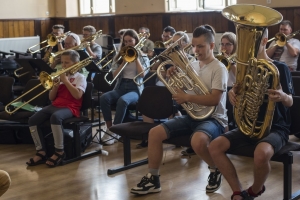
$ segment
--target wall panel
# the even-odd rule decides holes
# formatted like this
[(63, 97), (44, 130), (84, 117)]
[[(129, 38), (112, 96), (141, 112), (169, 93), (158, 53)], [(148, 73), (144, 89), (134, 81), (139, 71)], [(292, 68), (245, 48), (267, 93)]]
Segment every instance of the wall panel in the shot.
[[(40, 35), (42, 40), (46, 39), (47, 34), (51, 32), (52, 25), (57, 24), (62, 24), (66, 27), (66, 31), (71, 31), (81, 35), (82, 31), (82, 27), (86, 25), (93, 25), (97, 30), (102, 29), (103, 34), (111, 34), (114, 38), (118, 36), (117, 32), (123, 28), (132, 28), (138, 31), (139, 27), (144, 26), (149, 27), (151, 34), (150, 39), (154, 41), (161, 40), (161, 34), (164, 27), (168, 25), (172, 26), (177, 30), (191, 32), (193, 31), (195, 27), (205, 24), (209, 24), (213, 26), (217, 32), (234, 31), (235, 29), (232, 22), (229, 21), (223, 17), (220, 11), (211, 11), (207, 12), (170, 13), (158, 13), (154, 14), (152, 13), (142, 14), (110, 15), (85, 17), (59, 18), (14, 19), (10, 20), (6, 19), (0, 19), (0, 38), (7, 37), (16, 37), (33, 36), (36, 34)], [(275, 8), (281, 13), (285, 19), (292, 21), (295, 30), (300, 30), (300, 7), (289, 7), (287, 8)], [(278, 31), (278, 25), (269, 27), (269, 34), (272, 38)], [(300, 39), (300, 36), (295, 37)]]

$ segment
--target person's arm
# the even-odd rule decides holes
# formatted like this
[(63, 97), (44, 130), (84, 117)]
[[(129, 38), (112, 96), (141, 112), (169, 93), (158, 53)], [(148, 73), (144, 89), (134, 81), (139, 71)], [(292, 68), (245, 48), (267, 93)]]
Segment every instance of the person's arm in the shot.
[[(113, 75), (114, 79), (115, 77), (120, 71), (126, 63), (123, 59), (123, 63), (122, 61), (121, 65), (120, 65), (114, 70), (113, 68)], [(114, 65), (119, 65), (117, 63)]]
[(59, 89), (59, 84), (60, 80), (58, 79), (57, 78), (54, 82), (54, 84), (52, 88), (49, 93), (49, 99), (50, 101), (54, 101), (57, 95), (58, 87)]
[(274, 90), (270, 89), (268, 90), (269, 100), (276, 102), (282, 102), (283, 105), (287, 107), (291, 107), (293, 104), (293, 100), (292, 95), (289, 95), (284, 92), (283, 91), (280, 85), (280, 88), (278, 90)]
[(145, 75), (147, 73), (143, 70), (145, 69), (143, 68), (141, 63), (139, 57), (138, 57), (135, 62), (136, 64), (137, 74), (140, 74), (140, 76), (142, 79)]
[(275, 43), (276, 42), (271, 42), (271, 45), (270, 43), (269, 47), (266, 51), (266, 52), (268, 56), (268, 57), (272, 58), (272, 57), (274, 54), (276, 50), (277, 46), (278, 45), (274, 45)]
[(80, 99), (82, 97), (83, 93), (83, 91), (79, 89), (72, 85), (68, 79), (65, 73), (61, 74), (60, 77), (61, 80), (65, 85), (71, 94), (75, 99)]
[(236, 75), (236, 63), (232, 63), (230, 66), (230, 69), (229, 70), (233, 72), (234, 75)]
[(299, 51), (300, 50), (295, 47), (290, 43), (288, 42), (290, 41), (287, 41), (286, 46), (290, 55), (293, 57), (294, 57), (298, 56), (299, 52)]

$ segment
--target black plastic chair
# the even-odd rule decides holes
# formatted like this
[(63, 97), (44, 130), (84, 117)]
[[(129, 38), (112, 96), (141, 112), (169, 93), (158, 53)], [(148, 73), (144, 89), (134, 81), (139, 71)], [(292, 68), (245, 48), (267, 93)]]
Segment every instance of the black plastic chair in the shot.
[[(171, 94), (166, 87), (154, 86), (145, 87), (145, 88), (140, 98), (137, 106), (137, 110), (144, 115), (153, 119), (165, 119), (169, 117), (174, 114), (174, 109), (173, 102)], [(148, 138), (148, 133), (150, 129), (158, 125), (160, 123), (149, 123), (141, 121), (135, 121), (133, 122), (124, 123), (112, 126), (109, 130), (119, 135), (123, 138), (124, 156), (124, 166), (119, 167), (114, 169), (108, 169), (108, 173), (109, 175), (132, 168), (148, 163), (148, 160), (146, 159), (132, 163), (131, 162), (131, 153), (130, 140), (133, 139), (140, 140), (144, 140)]]
[(3, 111), (4, 111), (5, 105), (12, 101), (13, 97), (13, 89), (14, 81), (15, 81), (13, 77), (5, 76), (0, 76), (0, 108), (0, 112)]
[(292, 76), (293, 85), (294, 89), (294, 95), (296, 96), (300, 96), (300, 76)]

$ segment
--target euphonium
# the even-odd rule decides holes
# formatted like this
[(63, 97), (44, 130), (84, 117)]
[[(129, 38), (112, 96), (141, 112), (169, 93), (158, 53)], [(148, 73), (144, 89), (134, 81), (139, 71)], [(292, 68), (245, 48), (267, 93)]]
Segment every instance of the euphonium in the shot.
[(222, 52), (222, 53), (215, 56), (219, 61), (223, 63), (228, 71), (230, 70), (230, 68), (231, 64), (235, 63), (235, 59), (234, 61), (236, 54), (231, 54), (233, 55), (229, 56), (224, 52)]
[[(24, 106), (29, 103), (33, 100), (52, 88), (56, 83), (56, 79), (61, 75), (65, 73), (68, 73), (72, 75), (79, 71), (81, 69), (86, 66), (92, 62), (93, 57), (89, 57), (75, 64), (68, 68), (61, 70), (49, 75), (46, 71), (42, 71), (39, 76), (40, 84), (39, 84), (25, 93), (24, 93), (5, 106), (5, 110), (8, 114), (12, 114), (23, 107)], [(13, 110), (10, 110), (10, 106), (15, 102), (16, 102), (32, 91), (40, 87), (42, 85), (44, 88), (44, 90), (32, 98)]]
[[(256, 5), (249, 5), (241, 4), (227, 7), (223, 9), (222, 13), (224, 17), (235, 23), (236, 29), (237, 42), (236, 61), (237, 65), (236, 82), (237, 89), (236, 94), (236, 104), (234, 108), (234, 117), (238, 127), (244, 134), (254, 138), (262, 138), (264, 135), (269, 133), (275, 108), (275, 102), (271, 101), (268, 101), (267, 89), (277, 89), (279, 85), (279, 73), (277, 67), (270, 62), (263, 59), (256, 59), (263, 34), (267, 26), (278, 24), (282, 20), (282, 16), (279, 12), (267, 7)], [(257, 116), (264, 116), (262, 120)]]
[[(160, 64), (157, 70), (157, 76), (165, 85), (172, 94), (177, 94), (175, 89), (179, 89), (189, 94), (202, 95), (206, 95), (210, 93), (206, 86), (203, 84), (194, 68), (192, 67), (186, 54), (183, 49), (182, 51), (178, 45), (178, 41), (183, 38), (180, 38), (167, 49), (158, 56), (168, 59)], [(189, 102), (181, 104), (188, 114), (194, 119), (199, 120), (207, 118), (212, 115), (215, 111), (216, 107), (214, 106), (205, 106)], [(177, 69), (176, 72), (171, 75), (168, 80), (166, 80), (163, 73), (166, 73), (165, 66), (169, 64), (176, 66)]]

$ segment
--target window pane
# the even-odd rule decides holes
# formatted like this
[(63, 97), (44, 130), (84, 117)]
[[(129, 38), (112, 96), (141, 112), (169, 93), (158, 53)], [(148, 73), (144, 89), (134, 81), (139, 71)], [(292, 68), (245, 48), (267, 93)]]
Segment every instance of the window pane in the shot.
[(91, 8), (90, 10), (91, 6), (91, 1), (89, 0), (80, 0), (80, 14), (91, 14)]
[(212, 0), (214, 1), (210, 0), (204, 0), (204, 8), (209, 8), (213, 9), (211, 8), (217, 9), (221, 9), (225, 7), (225, 0)]
[(169, 0), (169, 3), (170, 11), (179, 10), (197, 10), (198, 8), (198, 4), (199, 0)]
[(109, 13), (110, 11), (110, 0), (93, 0), (93, 13)]

